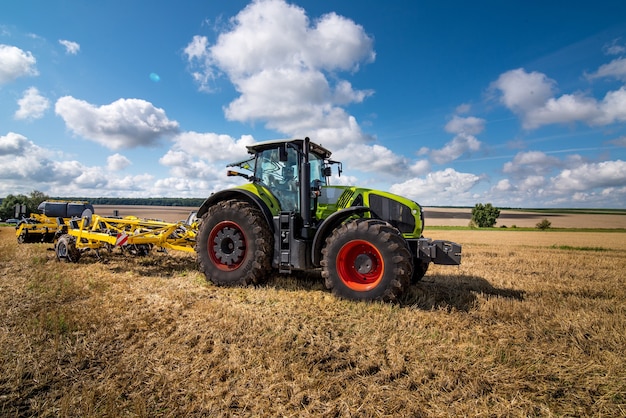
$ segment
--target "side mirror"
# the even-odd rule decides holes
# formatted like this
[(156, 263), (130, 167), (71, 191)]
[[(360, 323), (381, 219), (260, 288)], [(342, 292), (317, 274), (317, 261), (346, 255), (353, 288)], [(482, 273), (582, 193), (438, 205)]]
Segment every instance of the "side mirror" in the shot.
[(338, 168), (338, 176), (340, 177), (343, 170), (342, 168), (342, 164), (340, 161), (328, 160), (327, 159), (324, 169), (324, 176), (326, 177), (330, 177), (332, 173), (332, 172), (331, 168), (333, 164), (337, 164)]
[(230, 177), (239, 176), (244, 178), (248, 180), (251, 180), (252, 176), (247, 175), (243, 173), (238, 172), (233, 170), (228, 170), (227, 172), (227, 176)]

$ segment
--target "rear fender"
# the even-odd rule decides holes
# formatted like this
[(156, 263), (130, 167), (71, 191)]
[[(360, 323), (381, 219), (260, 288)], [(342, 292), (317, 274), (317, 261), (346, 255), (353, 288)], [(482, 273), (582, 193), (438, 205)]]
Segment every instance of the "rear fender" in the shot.
[(247, 202), (258, 208), (263, 215), (271, 231), (274, 232), (274, 227), (272, 219), (273, 217), (272, 213), (267, 205), (259, 196), (248, 190), (237, 188), (225, 190), (213, 194), (205, 200), (199, 209), (196, 216), (199, 220), (207, 212), (209, 208), (222, 201), (231, 200), (239, 200)]

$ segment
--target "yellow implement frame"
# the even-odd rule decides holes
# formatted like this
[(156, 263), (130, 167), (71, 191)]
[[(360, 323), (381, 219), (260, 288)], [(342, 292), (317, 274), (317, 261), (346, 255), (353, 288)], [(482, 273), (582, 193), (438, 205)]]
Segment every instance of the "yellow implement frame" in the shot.
[(105, 249), (111, 251), (117, 247), (123, 251), (128, 250), (132, 253), (146, 254), (154, 247), (189, 252), (194, 252), (197, 224), (189, 225), (185, 222), (171, 223), (149, 219), (142, 219), (132, 216), (121, 218), (114, 218), (93, 215), (71, 220), (63, 229), (55, 247), (58, 258), (68, 261), (78, 261), (80, 253), (90, 249), (95, 250)]
[[(56, 218), (51, 218), (44, 215), (36, 214), (31, 214), (29, 218), (22, 221), (16, 226), (16, 236), (19, 243), (25, 243), (46, 242), (50, 243), (54, 242), (55, 234), (59, 228), (59, 226)], [(65, 224), (70, 221), (66, 218), (61, 218)]]

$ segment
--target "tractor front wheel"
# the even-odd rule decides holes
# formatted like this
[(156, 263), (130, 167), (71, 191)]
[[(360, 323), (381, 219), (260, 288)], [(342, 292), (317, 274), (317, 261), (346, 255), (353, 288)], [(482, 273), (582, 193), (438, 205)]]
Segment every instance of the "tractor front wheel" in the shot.
[(202, 217), (196, 241), (196, 249), (198, 264), (208, 280), (217, 285), (228, 286), (259, 284), (265, 280), (271, 268), (271, 260), (273, 245), (272, 238), (267, 223), (259, 210), (247, 203), (233, 200), (218, 203), (210, 208)]
[(405, 240), (397, 229), (385, 222), (373, 219), (360, 219), (347, 222), (338, 228), (327, 238), (325, 247), (322, 251), (322, 272), (326, 286), (337, 296), (348, 299), (394, 301), (401, 295), (408, 285), (412, 274), (411, 255)]
[(429, 263), (422, 260), (416, 257), (414, 260), (413, 269), (413, 273), (411, 281), (413, 283), (418, 283), (425, 275), (428, 269), (429, 265)]

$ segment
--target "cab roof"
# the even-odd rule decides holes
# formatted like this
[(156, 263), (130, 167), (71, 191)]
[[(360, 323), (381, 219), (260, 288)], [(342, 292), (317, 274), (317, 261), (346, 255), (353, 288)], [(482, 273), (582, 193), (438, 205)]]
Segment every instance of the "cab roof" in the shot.
[[(247, 146), (248, 152), (251, 154), (256, 154), (265, 150), (269, 149), (273, 149), (278, 147), (283, 144), (291, 143), (296, 144), (299, 148), (303, 148), (304, 139), (278, 139), (274, 140), (263, 141), (252, 145)], [(310, 140), (309, 144), (311, 152), (315, 154), (324, 159), (329, 159), (332, 153), (328, 150), (322, 146), (311, 141)]]

